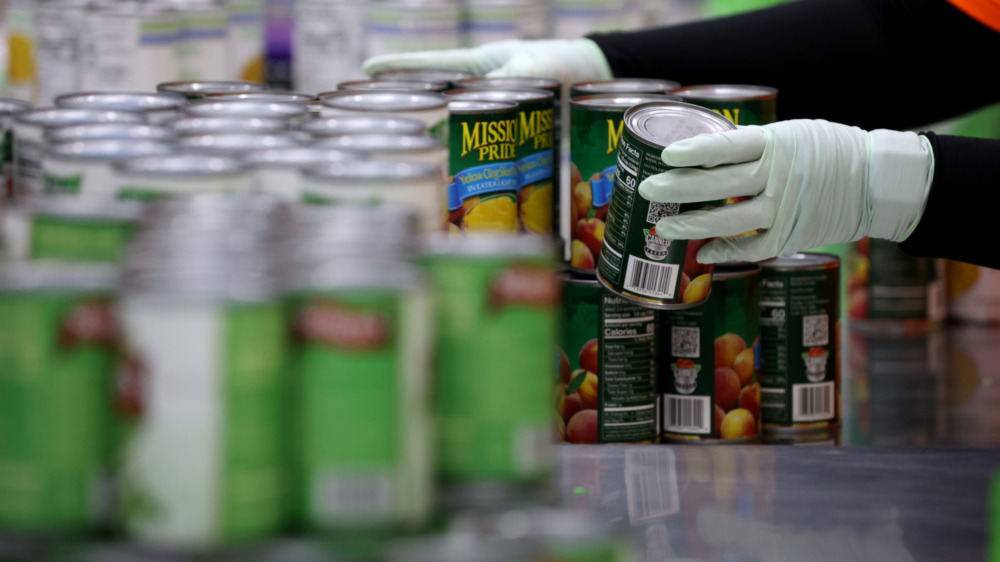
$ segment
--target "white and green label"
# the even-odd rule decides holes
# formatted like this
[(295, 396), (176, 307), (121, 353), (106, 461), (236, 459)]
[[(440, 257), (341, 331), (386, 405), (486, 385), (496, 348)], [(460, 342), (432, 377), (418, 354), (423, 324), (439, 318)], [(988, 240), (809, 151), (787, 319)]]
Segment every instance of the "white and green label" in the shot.
[(35, 215), (31, 222), (28, 255), (29, 259), (46, 259), (100, 262), (117, 262), (124, 253), (135, 225), (129, 221), (108, 220), (102, 221), (81, 221), (55, 216)]

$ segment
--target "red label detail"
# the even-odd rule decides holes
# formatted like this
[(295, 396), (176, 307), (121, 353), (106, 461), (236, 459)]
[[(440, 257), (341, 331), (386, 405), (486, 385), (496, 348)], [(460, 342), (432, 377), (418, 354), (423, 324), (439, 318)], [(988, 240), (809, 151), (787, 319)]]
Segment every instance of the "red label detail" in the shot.
[(325, 301), (324, 303), (311, 303), (305, 306), (299, 315), (296, 325), (296, 331), (303, 339), (336, 347), (357, 350), (368, 350), (382, 348), (388, 341), (387, 321), (381, 314), (351, 309)]
[(62, 347), (70, 347), (83, 344), (112, 344), (115, 340), (117, 329), (116, 323), (108, 302), (102, 298), (82, 303), (72, 310), (65, 318), (60, 329), (59, 340)]
[(559, 298), (559, 286), (555, 276), (549, 269), (543, 269), (520, 267), (514, 267), (505, 271), (495, 279), (491, 288), (491, 303), (495, 308), (510, 305), (525, 305), (546, 308), (554, 307)]

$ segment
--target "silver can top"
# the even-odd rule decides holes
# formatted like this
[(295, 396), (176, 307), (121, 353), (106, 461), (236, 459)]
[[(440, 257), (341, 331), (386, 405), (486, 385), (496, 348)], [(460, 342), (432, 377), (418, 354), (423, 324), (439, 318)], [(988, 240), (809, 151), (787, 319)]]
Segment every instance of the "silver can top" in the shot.
[(571, 89), (581, 95), (600, 94), (614, 94), (667, 93), (681, 86), (678, 82), (655, 79), (633, 78), (621, 78), (617, 79), (582, 82), (572, 84)]
[(252, 166), (266, 166), (299, 167), (338, 162), (353, 162), (362, 161), (368, 158), (363, 153), (318, 146), (299, 146), (295, 147), (273, 148), (249, 151), (243, 156), (243, 160)]
[(144, 92), (81, 92), (61, 95), (55, 98), (55, 106), (66, 108), (87, 108), (138, 112), (142, 113), (166, 110), (180, 110), (187, 102), (185, 97), (175, 93), (167, 92), (150, 93)]
[(443, 144), (437, 139), (429, 136), (413, 135), (371, 134), (360, 134), (356, 135), (345, 135), (325, 138), (317, 141), (315, 146), (364, 152), (391, 153), (423, 153), (440, 150)]
[(159, 141), (136, 139), (131, 140), (115, 139), (92, 139), (55, 144), (47, 147), (45, 158), (55, 160), (92, 161), (117, 161), (130, 158), (172, 154), (174, 150), (173, 145)]
[(46, 129), (45, 139), (51, 143), (59, 143), (76, 141), (110, 139), (171, 141), (178, 135), (168, 127), (135, 123), (97, 123)]
[(549, 100), (554, 100), (554, 95), (551, 91), (536, 89), (458, 89), (444, 92), (451, 100), (468, 100), (514, 102), (515, 103), (524, 101), (533, 102)]
[(160, 92), (167, 92), (179, 94), (188, 99), (201, 99), (206, 93), (215, 92), (242, 92), (267, 90), (267, 85), (263, 83), (250, 81), (177, 81), (173, 82), (166, 82), (158, 84), (156, 89)]
[(449, 88), (449, 82), (443, 81), (412, 80), (408, 79), (372, 79), (370, 80), (358, 80), (341, 82), (336, 88), (340, 91), (359, 91), (382, 90), (405, 91), (421, 91), (442, 92)]
[(33, 108), (32, 104), (26, 101), (13, 98), (0, 98), (0, 115), (11, 115), (31, 110)]
[(577, 97), (570, 100), (571, 107), (580, 107), (589, 110), (602, 110), (619, 112), (635, 105), (648, 102), (668, 100), (679, 100), (679, 97), (657, 94), (636, 94), (632, 95), (626, 94), (597, 94), (592, 95)]
[(710, 110), (690, 104), (674, 101), (660, 101), (640, 104), (628, 109), (623, 118), (626, 129), (643, 141), (661, 149), (677, 141), (689, 138), (706, 133), (718, 133), (737, 129), (735, 125), (724, 117)]
[(386, 115), (341, 115), (307, 122), (300, 127), (301, 130), (317, 137), (325, 137), (349, 134), (368, 133), (387, 133), (405, 135), (417, 135), (425, 133), (427, 128), (425, 123), (416, 119)]
[(434, 92), (374, 91), (363, 92), (340, 91), (323, 94), (320, 98), (321, 103), (327, 107), (350, 111), (379, 112), (396, 112), (441, 109), (447, 107), (447, 99), (442, 95)]
[(263, 90), (265, 91), (242, 92), (211, 92), (206, 94), (204, 99), (207, 101), (223, 101), (244, 100), (274, 102), (283, 102), (294, 103), (302, 105), (307, 105), (313, 102), (317, 99), (315, 95), (305, 93), (279, 90)]
[(238, 117), (217, 116), (213, 117), (182, 117), (165, 124), (182, 136), (221, 133), (263, 133), (287, 130), (289, 126), (288, 120), (280, 117)]
[(455, 114), (470, 114), (506, 112), (516, 112), (517, 106), (516, 102), (496, 101), (458, 100), (449, 101), (448, 108), (450, 113)]
[(462, 80), (458, 82), (460, 88), (489, 89), (539, 89), (554, 92), (560, 91), (561, 87), (561, 83), (557, 80), (545, 78), (519, 77), (500, 77), (494, 78), (476, 77)]
[(209, 117), (218, 116), (241, 117), (274, 117), (288, 119), (303, 118), (309, 114), (309, 108), (299, 104), (286, 102), (273, 102), (248, 100), (217, 101), (205, 100), (192, 103), (184, 108), (184, 113), (191, 116), (205, 116)]
[(474, 74), (467, 72), (454, 70), (423, 68), (425, 69), (400, 69), (380, 71), (373, 76), (377, 79), (394, 79), (417, 80), (441, 82), (448, 82), (452, 84), (457, 84), (460, 80), (475, 78)]
[(410, 187), (413, 181), (435, 180), (440, 181), (441, 173), (438, 166), (421, 163), (400, 163), (367, 161), (355, 163), (337, 163), (305, 167), (303, 171), (304, 176), (311, 179), (333, 184), (356, 184), (364, 182), (390, 183), (402, 187)]
[(247, 166), (236, 158), (211, 155), (181, 154), (170, 154), (172, 155), (136, 158), (116, 163), (114, 167), (116, 172), (122, 174), (158, 177), (206, 177), (239, 174), (247, 171)]
[(287, 148), (300, 146), (299, 139), (290, 131), (285, 132), (259, 133), (220, 133), (186, 136), (177, 141), (177, 149), (192, 151), (206, 151), (218, 153), (240, 153), (250, 150), (255, 150), (271, 148)]
[(763, 86), (718, 84), (719, 85), (700, 85), (683, 87), (671, 92), (683, 99), (725, 101), (742, 101), (772, 99), (776, 97), (778, 93), (777, 89)]
[(55, 108), (47, 108), (28, 111), (18, 114), (14, 118), (14, 123), (38, 127), (55, 127), (94, 123), (146, 123), (145, 117), (142, 113), (89, 109)]

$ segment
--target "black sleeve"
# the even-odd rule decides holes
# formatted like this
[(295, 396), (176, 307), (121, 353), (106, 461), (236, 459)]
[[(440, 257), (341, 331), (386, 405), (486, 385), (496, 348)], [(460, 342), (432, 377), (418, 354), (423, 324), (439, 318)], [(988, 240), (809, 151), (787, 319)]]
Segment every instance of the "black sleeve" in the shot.
[(926, 132), (935, 156), (934, 176), (923, 215), (916, 229), (900, 246), (903, 250), (913, 255), (948, 258), (993, 268), (1000, 269), (1000, 250), (992, 246), (997, 240), (997, 211), (1000, 201), (1000, 140), (938, 135)]
[(987, 70), (988, 62), (1000, 49), (1000, 35), (943, 0), (802, 0), (763, 10), (692, 24), (634, 32), (590, 36), (603, 50), (616, 76), (664, 78), (688, 85), (719, 83), (754, 84), (779, 88), (778, 113), (779, 119), (820, 118), (866, 128), (911, 129), (956, 116), (1000, 100), (1000, 89), (992, 86), (993, 74)]

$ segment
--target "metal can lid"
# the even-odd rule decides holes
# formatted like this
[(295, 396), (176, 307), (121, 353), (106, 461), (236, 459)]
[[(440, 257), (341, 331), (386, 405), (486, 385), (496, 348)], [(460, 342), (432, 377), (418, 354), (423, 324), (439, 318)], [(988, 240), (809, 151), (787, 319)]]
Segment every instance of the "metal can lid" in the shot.
[(33, 108), (32, 104), (26, 101), (13, 98), (0, 98), (0, 115), (11, 115), (31, 110)]
[(532, 235), (506, 236), (498, 234), (483, 234), (461, 238), (455, 238), (444, 235), (435, 236), (427, 242), (425, 255), (433, 257), (454, 256), (459, 256), (463, 258), (474, 257), (483, 257), (490, 258), (503, 256), (518, 257), (530, 257), (549, 258), (555, 256), (555, 250), (551, 239), (541, 236)]
[(449, 87), (449, 83), (445, 81), (434, 81), (402, 79), (376, 79), (367, 80), (359, 80), (347, 81), (339, 83), (337, 87), (337, 91), (358, 91), (381, 90), (406, 91), (424, 91), (441, 92), (445, 90)]
[(354, 163), (339, 163), (311, 166), (304, 168), (303, 175), (309, 178), (334, 183), (352, 183), (365, 181), (382, 182), (391, 182), (402, 187), (408, 187), (412, 185), (411, 181), (434, 179), (440, 181), (441, 172), (438, 166), (421, 163), (401, 163), (366, 161)]
[(661, 101), (659, 102), (649, 102), (634, 106), (625, 112), (623, 120), (627, 129), (643, 141), (662, 149), (674, 142), (706, 133), (718, 133), (736, 129), (736, 125), (724, 117), (712, 111), (696, 105), (675, 101)]
[(305, 205), (295, 207), (290, 221), (286, 226), (290, 232), (314, 232), (318, 229), (326, 231), (335, 230), (357, 231), (358, 226), (381, 230), (383, 223), (400, 225), (401, 229), (409, 233), (406, 237), (415, 237), (417, 233), (417, 214), (410, 205), (393, 202), (380, 202), (376, 204), (355, 204), (350, 201), (335, 205)]
[(448, 109), (451, 114), (470, 114), (506, 112), (514, 112), (517, 108), (517, 104), (513, 102), (499, 101), (458, 100), (457, 100), (448, 102)]
[(386, 111), (397, 112), (407, 111), (441, 109), (447, 107), (447, 100), (443, 95), (433, 92), (405, 91), (339, 91), (323, 94), (319, 97), (324, 106), (343, 110), (371, 112), (382, 112)]
[(195, 117), (187, 116), (168, 122), (167, 126), (184, 136), (193, 135), (234, 132), (274, 132), (288, 129), (289, 124), (286, 119), (278, 117), (244, 117), (210, 116)]
[(585, 94), (617, 94), (640, 93), (667, 93), (681, 86), (678, 82), (666, 80), (638, 78), (621, 78), (617, 79), (580, 82), (570, 85), (573, 91)]
[(677, 89), (672, 93), (684, 99), (729, 101), (740, 101), (775, 98), (778, 93), (777, 89), (763, 86), (747, 85), (717, 84), (719, 85), (704, 85), (688, 86)]
[(416, 69), (397, 69), (380, 71), (375, 74), (373, 78), (380, 79), (400, 79), (434, 81), (442, 81), (454, 84), (462, 80), (467, 79), (474, 78), (475, 74), (463, 71), (445, 69), (423, 68)]
[(559, 91), (562, 83), (557, 80), (545, 78), (523, 77), (500, 77), (494, 78), (476, 77), (460, 80), (458, 83), (460, 87), (474, 89), (539, 89), (549, 91)]
[(114, 122), (125, 123), (145, 123), (147, 118), (141, 113), (91, 109), (59, 108), (44, 108), (24, 112), (13, 117), (16, 123), (41, 127), (51, 127), (81, 124)]
[(169, 92), (179, 94), (189, 98), (195, 95), (200, 96), (210, 92), (236, 92), (259, 91), (268, 89), (267, 85), (263, 83), (251, 81), (175, 81), (173, 82), (166, 82), (158, 84), (156, 88), (158, 92)]
[(533, 559), (539, 555), (540, 546), (537, 542), (528, 540), (510, 540), (480, 537), (471, 533), (452, 533), (447, 535), (399, 541), (390, 547), (386, 559), (390, 562), (520, 562)]
[(581, 107), (591, 110), (601, 110), (620, 111), (642, 103), (657, 101), (678, 100), (679, 98), (672, 96), (660, 94), (594, 94), (596, 95), (582, 96), (570, 99), (570, 105), (576, 107)]
[(286, 148), (300, 146), (300, 139), (292, 135), (290, 130), (286, 132), (252, 133), (217, 133), (187, 136), (183, 137), (177, 141), (177, 148), (184, 150), (206, 150), (225, 153), (272, 148)]
[(124, 111), (144, 112), (173, 109), (180, 109), (188, 102), (185, 97), (175, 93), (167, 92), (150, 93), (146, 92), (81, 92), (61, 95), (55, 98), (55, 106), (66, 108), (89, 108)]
[(248, 100), (238, 100), (220, 101), (202, 100), (204, 101), (193, 102), (184, 108), (185, 114), (193, 116), (233, 116), (256, 117), (279, 117), (287, 119), (301, 118), (309, 114), (310, 110), (303, 105), (286, 102), (272, 102)]
[(776, 257), (759, 263), (764, 270), (783, 271), (794, 271), (817, 270), (838, 268), (840, 263), (840, 258), (836, 255), (817, 252), (802, 252), (786, 257)]
[(536, 89), (457, 89), (448, 91), (444, 93), (451, 100), (497, 101), (510, 102), (554, 100), (554, 95), (551, 91)]
[(239, 92), (210, 92), (205, 95), (205, 101), (223, 101), (244, 100), (274, 102), (286, 102), (306, 105), (316, 100), (316, 96), (308, 93), (279, 90), (265, 90), (261, 91)]
[(247, 166), (236, 158), (212, 155), (184, 154), (171, 154), (163, 156), (140, 157), (115, 163), (114, 168), (116, 172), (121, 174), (163, 177), (191, 177), (232, 175), (247, 172)]
[(570, 271), (565, 271), (560, 273), (560, 278), (566, 285), (583, 286), (597, 288), (601, 287), (600, 286), (595, 274), (589, 275), (582, 275), (578, 273)]
[(175, 138), (176, 134), (172, 129), (162, 126), (149, 125), (138, 123), (99, 123), (93, 124), (74, 125), (47, 129), (45, 133), (46, 140), (51, 143), (58, 143), (89, 140), (111, 139), (134, 140), (146, 140), (169, 141)]
[(366, 160), (367, 156), (363, 153), (318, 146), (297, 146), (295, 147), (282, 147), (253, 150), (243, 155), (243, 160), (251, 165), (260, 166), (286, 166), (298, 168), (304, 166), (336, 162), (349, 161), (353, 162)]
[(70, 195), (24, 196), (19, 199), (14, 209), (19, 209), (29, 214), (36, 215), (62, 216), (85, 220), (91, 218), (97, 220), (112, 219), (126, 221), (138, 221), (143, 213), (143, 204), (138, 201), (123, 200), (112, 196), (104, 195)]
[(322, 137), (361, 133), (389, 133), (407, 135), (419, 135), (425, 133), (427, 128), (425, 123), (417, 119), (387, 115), (343, 115), (306, 122), (299, 129), (317, 137)]
[(746, 262), (731, 262), (729, 263), (716, 264), (712, 276), (713, 281), (718, 280), (724, 280), (757, 276), (761, 273), (761, 268), (758, 264)]
[(46, 158), (54, 160), (87, 161), (116, 161), (130, 158), (170, 154), (175, 151), (172, 145), (160, 141), (146, 140), (95, 139), (55, 144), (47, 147), (45, 154)]
[(115, 266), (71, 264), (63, 262), (40, 261), (11, 261), (0, 264), (0, 291), (40, 291), (53, 290), (112, 291), (116, 285), (118, 272)]
[(417, 152), (428, 152), (441, 149), (443, 144), (437, 139), (429, 136), (411, 135), (374, 134), (359, 134), (357, 135), (345, 135), (325, 138), (317, 141), (315, 146), (370, 152), (412, 153)]
[(333, 255), (329, 259), (324, 260), (317, 265), (298, 265), (282, 279), (281, 284), (284, 289), (292, 291), (320, 291), (354, 289), (383, 289), (410, 290), (422, 286), (423, 279), (418, 269), (412, 264), (402, 260), (392, 260), (385, 257), (355, 255), (351, 256)]

